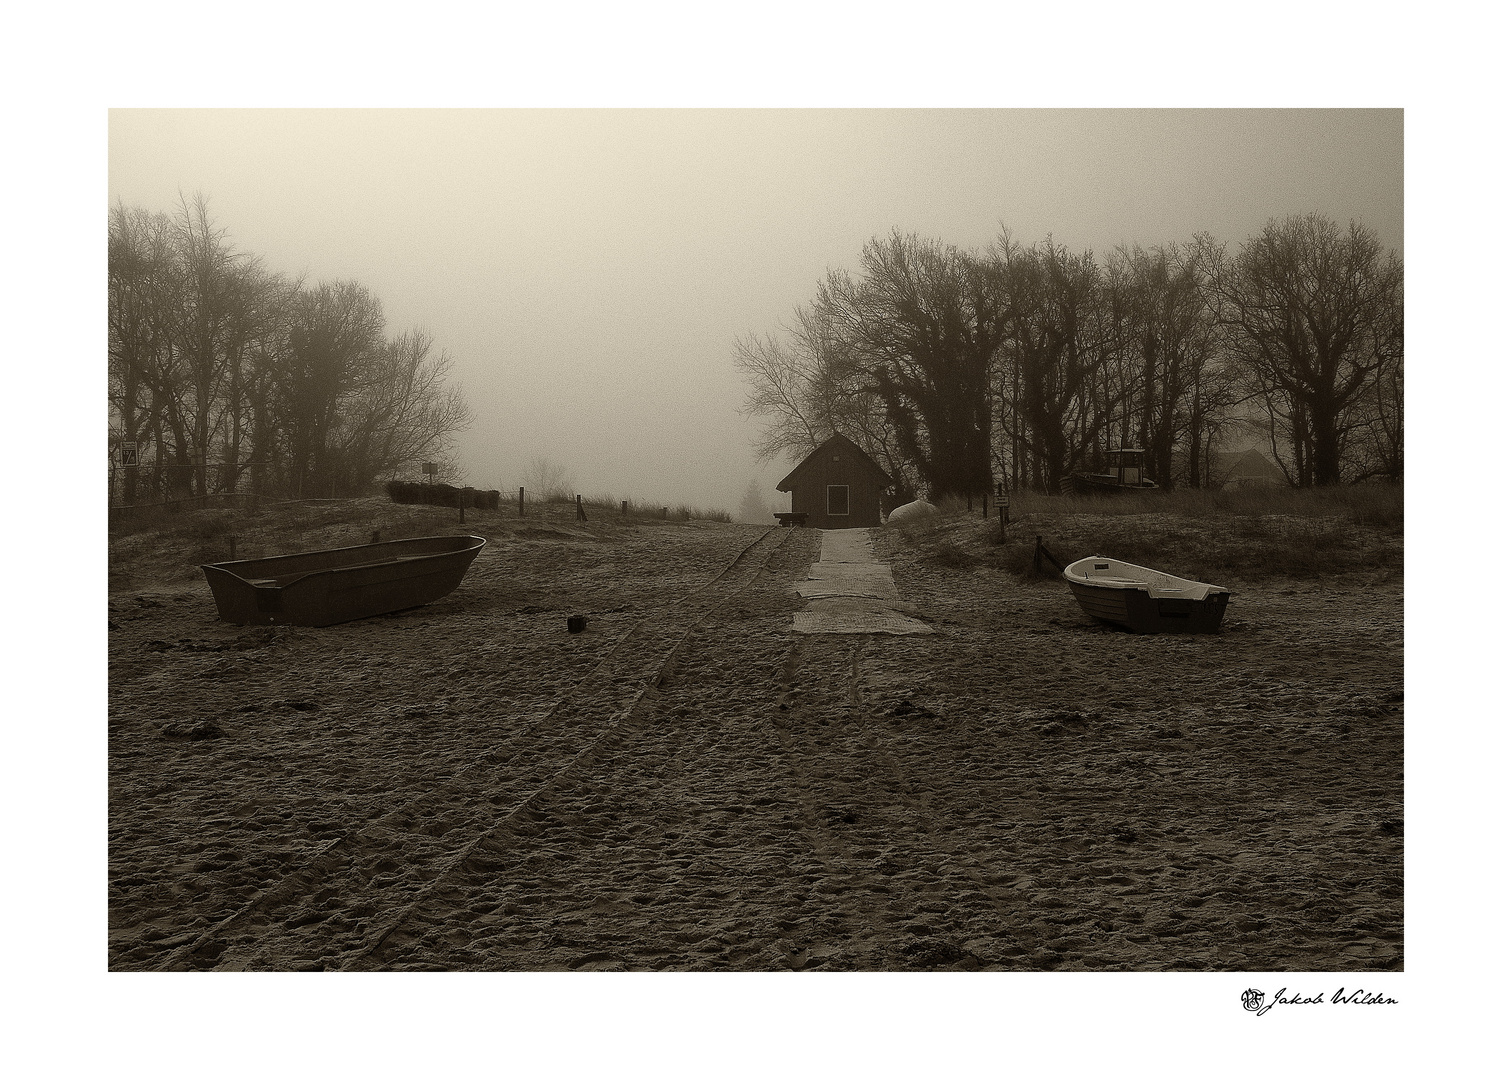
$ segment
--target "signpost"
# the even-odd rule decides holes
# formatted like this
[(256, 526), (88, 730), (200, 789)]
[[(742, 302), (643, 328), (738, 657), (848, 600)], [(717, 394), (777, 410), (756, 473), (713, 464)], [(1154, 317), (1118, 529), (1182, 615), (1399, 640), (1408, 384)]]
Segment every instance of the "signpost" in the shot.
[(131, 468), (138, 467), (139, 463), (137, 442), (132, 441), (120, 443), (120, 450), (121, 462), (124, 467)]
[(1006, 539), (1006, 526), (1009, 515), (1009, 497), (1002, 482), (996, 485), (996, 493), (993, 499), (993, 504), (998, 510), (1000, 538)]

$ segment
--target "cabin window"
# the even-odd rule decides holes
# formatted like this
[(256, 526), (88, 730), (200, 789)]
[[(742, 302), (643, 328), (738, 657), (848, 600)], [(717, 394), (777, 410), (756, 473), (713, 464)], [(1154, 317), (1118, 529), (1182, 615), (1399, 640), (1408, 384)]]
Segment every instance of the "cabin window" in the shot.
[(831, 516), (849, 516), (849, 485), (827, 485), (827, 513)]

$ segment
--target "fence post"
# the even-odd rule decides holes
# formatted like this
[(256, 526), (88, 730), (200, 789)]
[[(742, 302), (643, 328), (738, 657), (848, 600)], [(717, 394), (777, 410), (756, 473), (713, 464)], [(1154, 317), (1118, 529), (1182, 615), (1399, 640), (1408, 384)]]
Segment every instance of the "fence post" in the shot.
[(467, 497), (467, 489), (463, 488), (458, 493), (459, 524), (465, 524), (465, 505)]
[(627, 516), (628, 512), (628, 501), (622, 501), (622, 507), (621, 512), (623, 517)]
[(587, 521), (587, 516), (582, 507), (582, 497), (580, 494), (576, 496), (576, 512), (577, 520), (582, 521)]
[(518, 503), (519, 509), (519, 516), (523, 518), (525, 511), (525, 489), (521, 486), (519, 489)]

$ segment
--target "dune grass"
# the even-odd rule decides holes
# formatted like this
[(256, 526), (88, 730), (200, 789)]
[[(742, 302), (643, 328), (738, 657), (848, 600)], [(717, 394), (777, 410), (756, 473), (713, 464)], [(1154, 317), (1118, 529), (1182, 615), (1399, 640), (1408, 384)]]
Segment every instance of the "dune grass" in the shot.
[(633, 500), (626, 515), (621, 515), (621, 500), (606, 495), (583, 501), (588, 523), (576, 522), (576, 498), (528, 499), (525, 517), (520, 517), (515, 499), (501, 499), (498, 510), (468, 507), (463, 517), (455, 507), (394, 503), (387, 495), (335, 500), (265, 500), (256, 508), (148, 509), (109, 528), (109, 576), (111, 590), (152, 583), (178, 583), (199, 578), (199, 564), (272, 555), (429, 535), (476, 531), (492, 537), (544, 526), (559, 530), (562, 537), (587, 535), (606, 539), (634, 526), (731, 521), (728, 513), (682, 505), (668, 508), (663, 519), (663, 505)]
[(621, 499), (609, 494), (602, 494), (590, 498), (585, 496), (583, 500), (585, 511), (589, 508), (633, 519), (662, 520), (665, 510), (665, 520), (683, 522), (699, 520), (729, 523), (732, 519), (728, 512), (717, 509), (700, 509), (687, 504), (672, 505), (636, 499)]
[[(1037, 576), (1034, 566), (1035, 537), (1063, 564), (1095, 553), (1206, 581), (1279, 577), (1308, 578), (1341, 573), (1372, 572), (1401, 574), (1403, 563), (1403, 488), (1399, 485), (1375, 484), (1310, 490), (1258, 488), (1223, 491), (1184, 490), (1109, 496), (1064, 497), (1024, 493), (1011, 496), (1009, 526), (1001, 534), (994, 511), (983, 521), (979, 504), (971, 511), (946, 504), (935, 520), (899, 526), (900, 538), (936, 564), (954, 570), (994, 569), (1028, 580)], [(1043, 561), (1040, 574), (1057, 572)]]

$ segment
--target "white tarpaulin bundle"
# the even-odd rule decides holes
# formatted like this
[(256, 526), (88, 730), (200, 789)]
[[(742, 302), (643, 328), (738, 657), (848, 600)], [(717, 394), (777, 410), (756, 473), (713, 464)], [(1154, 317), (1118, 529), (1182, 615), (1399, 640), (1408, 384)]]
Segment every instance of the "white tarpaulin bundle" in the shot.
[(927, 634), (935, 632), (927, 624), (903, 614), (899, 607), (899, 595), (889, 566), (876, 560), (871, 551), (868, 529), (826, 530), (822, 535), (820, 561), (812, 565), (807, 579), (797, 584), (797, 592), (810, 599), (808, 609), (795, 614), (793, 630), (799, 633), (847, 633)]
[(886, 524), (900, 524), (910, 521), (924, 520), (938, 515), (938, 509), (922, 498), (895, 508), (887, 517)]

